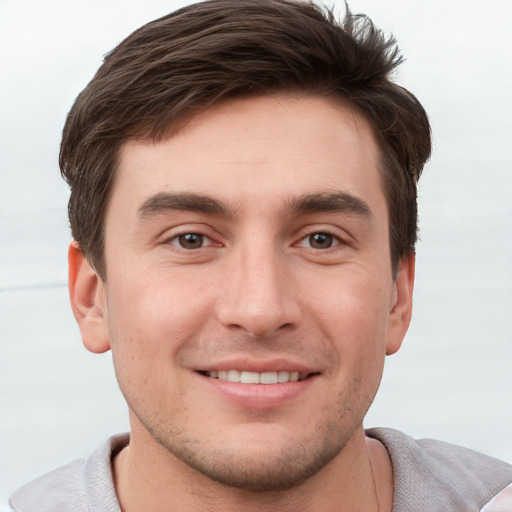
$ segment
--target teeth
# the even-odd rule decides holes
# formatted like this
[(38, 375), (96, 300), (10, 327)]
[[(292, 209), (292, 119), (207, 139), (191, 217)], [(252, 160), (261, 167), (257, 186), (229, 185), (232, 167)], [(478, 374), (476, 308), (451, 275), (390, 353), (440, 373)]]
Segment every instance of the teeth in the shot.
[(299, 375), (299, 372), (290, 372), (286, 371), (272, 372), (263, 372), (263, 373), (233, 370), (224, 371), (224, 370), (205, 372), (209, 377), (236, 383), (253, 384), (273, 384), (290, 382), (294, 382), (305, 379), (308, 375)]
[(260, 383), (263, 384), (276, 384), (278, 381), (278, 373), (276, 372), (265, 372), (260, 374)]
[(241, 373), (236, 370), (228, 370), (226, 373), (226, 380), (232, 382), (240, 382), (241, 380)]
[(292, 379), (290, 379), (290, 373), (291, 372), (281, 371), (277, 373), (277, 380), (279, 383), (286, 382), (287, 382)]
[(240, 373), (240, 377), (239, 382), (241, 382), (247, 384), (259, 384), (260, 382), (260, 374), (256, 372), (243, 371)]

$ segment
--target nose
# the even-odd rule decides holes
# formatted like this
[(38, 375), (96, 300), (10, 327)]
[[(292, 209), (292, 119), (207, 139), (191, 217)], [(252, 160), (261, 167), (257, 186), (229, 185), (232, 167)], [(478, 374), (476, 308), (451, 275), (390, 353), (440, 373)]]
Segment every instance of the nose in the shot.
[(284, 329), (293, 329), (298, 325), (301, 316), (298, 298), (295, 292), (291, 269), (287, 265), (284, 257), (277, 254), (272, 244), (264, 244), (241, 251), (230, 261), (224, 282), (222, 297), (218, 306), (218, 318), (221, 324), (231, 329), (238, 329), (255, 338), (266, 338), (271, 337)]

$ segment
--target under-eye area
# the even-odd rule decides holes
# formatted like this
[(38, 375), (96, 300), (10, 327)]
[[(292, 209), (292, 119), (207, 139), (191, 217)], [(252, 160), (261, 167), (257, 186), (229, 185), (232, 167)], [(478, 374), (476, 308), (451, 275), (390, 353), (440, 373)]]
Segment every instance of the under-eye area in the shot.
[(211, 378), (235, 383), (250, 384), (278, 384), (282, 383), (303, 381), (314, 375), (314, 373), (304, 373), (293, 371), (281, 371), (261, 372), (241, 371), (232, 369), (234, 370), (204, 371), (200, 371), (201, 374)]

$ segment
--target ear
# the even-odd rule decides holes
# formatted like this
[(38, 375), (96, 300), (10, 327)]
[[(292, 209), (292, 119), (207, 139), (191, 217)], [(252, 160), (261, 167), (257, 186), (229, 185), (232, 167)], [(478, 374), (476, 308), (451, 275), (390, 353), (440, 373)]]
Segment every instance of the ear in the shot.
[(94, 353), (101, 353), (110, 349), (107, 325), (106, 296), (105, 284), (88, 262), (77, 242), (73, 241), (69, 246), (68, 257), (69, 270), (68, 275), (68, 283), (71, 306), (79, 327), (84, 345), (90, 351)]
[(388, 322), (388, 328), (386, 348), (386, 355), (391, 355), (398, 351), (402, 343), (410, 323), (412, 314), (412, 301), (415, 271), (415, 255), (411, 254), (406, 258), (400, 261), (392, 295), (390, 314)]

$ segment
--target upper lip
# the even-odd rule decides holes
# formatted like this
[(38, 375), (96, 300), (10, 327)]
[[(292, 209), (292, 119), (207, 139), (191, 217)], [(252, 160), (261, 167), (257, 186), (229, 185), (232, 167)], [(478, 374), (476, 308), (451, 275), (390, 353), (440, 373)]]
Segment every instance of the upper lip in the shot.
[(266, 360), (257, 360), (253, 358), (246, 357), (242, 358), (232, 358), (212, 363), (205, 364), (204, 366), (197, 367), (196, 371), (206, 372), (215, 371), (222, 371), (235, 370), (261, 373), (270, 372), (277, 372), (281, 371), (296, 372), (303, 374), (319, 373), (318, 369), (312, 367), (299, 362), (283, 358), (278, 358)]

